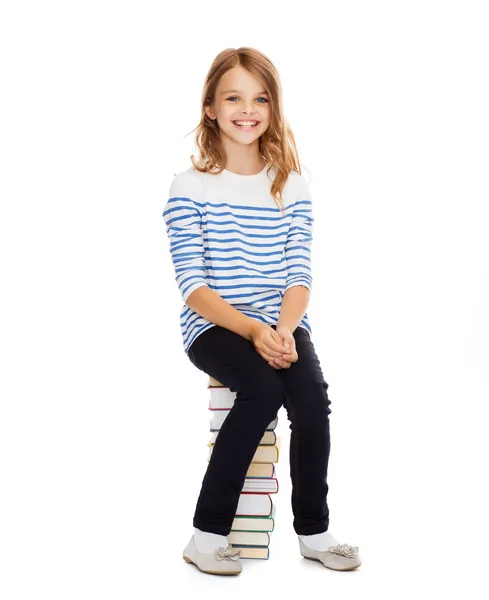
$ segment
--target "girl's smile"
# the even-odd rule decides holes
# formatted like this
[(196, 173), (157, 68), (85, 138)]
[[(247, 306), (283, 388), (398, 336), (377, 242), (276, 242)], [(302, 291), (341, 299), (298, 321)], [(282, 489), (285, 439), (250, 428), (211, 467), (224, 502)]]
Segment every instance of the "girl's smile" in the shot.
[(232, 121), (235, 126), (239, 129), (245, 131), (254, 129), (259, 123), (258, 121), (246, 120), (241, 120), (239, 121)]

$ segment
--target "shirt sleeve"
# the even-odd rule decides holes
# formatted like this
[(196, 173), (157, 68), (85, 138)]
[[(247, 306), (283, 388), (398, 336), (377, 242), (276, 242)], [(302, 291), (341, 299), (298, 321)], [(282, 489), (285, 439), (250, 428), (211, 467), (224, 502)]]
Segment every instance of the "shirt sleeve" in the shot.
[(197, 201), (194, 182), (184, 174), (176, 174), (169, 189), (169, 198), (164, 209), (163, 216), (166, 226), (166, 230), (169, 241), (169, 247), (175, 272), (175, 279), (184, 302), (192, 292), (200, 287), (208, 285), (205, 268), (202, 223), (202, 204)]
[(312, 207), (312, 199), (309, 190), (308, 183), (302, 174), (300, 174), (298, 189), (290, 226), (286, 242), (285, 251), (287, 270), (287, 278), (285, 291), (292, 287), (300, 285), (312, 291), (312, 268), (311, 259), (313, 224), (314, 221)]

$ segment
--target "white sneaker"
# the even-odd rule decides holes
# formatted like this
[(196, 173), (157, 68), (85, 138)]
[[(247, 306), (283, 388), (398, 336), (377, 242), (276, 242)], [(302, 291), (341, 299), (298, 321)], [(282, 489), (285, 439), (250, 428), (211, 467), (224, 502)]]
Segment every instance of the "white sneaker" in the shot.
[(214, 550), (214, 552), (208, 553), (199, 552), (195, 546), (194, 536), (193, 536), (185, 549), (183, 553), (183, 559), (189, 563), (195, 564), (200, 571), (207, 573), (221, 575), (236, 575), (242, 572), (242, 564), (239, 559), (243, 551), (233, 548), (230, 544), (226, 548), (220, 547)]

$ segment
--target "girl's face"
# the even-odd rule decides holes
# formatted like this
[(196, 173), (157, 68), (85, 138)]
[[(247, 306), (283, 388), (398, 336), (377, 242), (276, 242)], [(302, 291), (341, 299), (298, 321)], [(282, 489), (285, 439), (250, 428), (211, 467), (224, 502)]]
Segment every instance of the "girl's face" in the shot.
[[(238, 143), (247, 145), (258, 141), (259, 137), (265, 132), (269, 125), (269, 98), (261, 81), (243, 68), (238, 66), (230, 69), (221, 77), (216, 90), (213, 104), (205, 109), (209, 117), (217, 120), (221, 133)], [(245, 124), (239, 126), (235, 122), (251, 121), (249, 126)]]

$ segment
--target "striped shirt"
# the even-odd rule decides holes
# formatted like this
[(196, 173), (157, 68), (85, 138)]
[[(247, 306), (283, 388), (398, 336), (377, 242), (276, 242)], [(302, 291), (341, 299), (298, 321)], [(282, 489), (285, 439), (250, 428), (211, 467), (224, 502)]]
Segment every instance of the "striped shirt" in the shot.
[[(283, 191), (284, 215), (280, 210), (270, 192), (274, 169), (267, 175), (268, 163), (260, 173), (252, 175), (242, 175), (226, 170), (217, 175), (201, 172), (191, 167), (174, 176), (163, 214), (176, 281), (184, 303), (180, 313), (180, 323), (185, 354), (197, 336), (215, 325), (190, 308), (185, 303), (189, 295), (199, 287), (208, 286), (236, 309), (250, 317), (267, 324), (277, 324), (284, 292), (294, 286), (304, 286), (312, 292), (311, 253), (313, 217), (311, 199), (306, 179), (296, 171), (291, 171)], [(313, 333), (306, 312), (298, 325)]]

